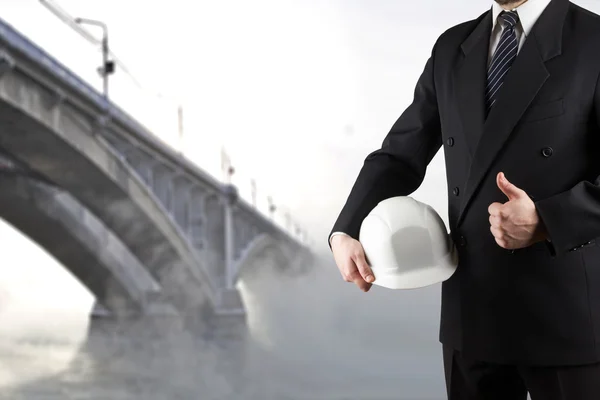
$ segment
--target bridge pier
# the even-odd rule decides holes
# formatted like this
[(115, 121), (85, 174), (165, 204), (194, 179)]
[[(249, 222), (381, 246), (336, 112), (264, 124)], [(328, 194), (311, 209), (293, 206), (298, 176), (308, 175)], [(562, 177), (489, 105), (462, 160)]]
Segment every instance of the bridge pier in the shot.
[[(0, 19), (0, 152), (0, 183), (0, 215), (46, 249), (88, 287), (106, 310), (97, 305), (91, 313), (93, 324), (148, 326), (148, 331), (155, 331), (153, 326), (180, 329), (193, 329), (204, 335), (245, 336), (245, 310), (235, 285), (241, 274), (268, 267), (274, 272), (302, 273), (306, 264), (298, 258), (310, 252), (297, 238), (275, 224), (238, 196), (235, 186), (222, 184), (158, 139), (125, 112), (110, 102), (67, 68)], [(12, 163), (24, 167), (13, 172)]]
[[(249, 348), (253, 343), (245, 333), (245, 326), (239, 332), (236, 320), (224, 334), (216, 330), (211, 334), (200, 334), (188, 325), (175, 325), (168, 320), (140, 321), (123, 322), (118, 325), (113, 322), (99, 318), (90, 320), (86, 340), (82, 347), (81, 353), (85, 355), (82, 361), (88, 367), (91, 359), (96, 364), (110, 369), (117, 376), (121, 370), (135, 369), (155, 376), (170, 376), (190, 386), (194, 394), (202, 394), (203, 389), (209, 390), (210, 398), (237, 399), (246, 398), (247, 374), (250, 353)], [(215, 385), (219, 387), (223, 386), (223, 391), (215, 395)], [(233, 331), (243, 333), (235, 336), (229, 335)]]

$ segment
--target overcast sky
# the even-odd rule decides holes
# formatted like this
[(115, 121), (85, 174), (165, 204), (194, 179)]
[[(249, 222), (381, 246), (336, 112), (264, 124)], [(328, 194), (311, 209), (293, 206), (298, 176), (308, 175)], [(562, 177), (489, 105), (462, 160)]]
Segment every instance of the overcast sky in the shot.
[[(247, 196), (250, 176), (257, 179), (260, 198), (272, 194), (278, 204), (285, 204), (322, 247), (366, 155), (378, 146), (392, 124), (412, 99), (413, 88), (438, 35), (451, 26), (476, 17), (492, 5), (486, 0), (443, 1), (439, 0), (233, 0), (223, 1), (59, 0), (59, 4), (72, 15), (103, 20), (109, 27), (111, 47), (145, 89), (138, 89), (120, 69), (112, 79), (111, 92), (114, 101), (209, 172), (219, 177), (219, 148), (225, 144), (238, 171), (236, 182)], [(4, 266), (0, 279), (0, 289), (39, 310), (43, 307), (81, 308), (91, 305), (91, 296), (41, 250), (6, 225), (0, 224)], [(101, 54), (35, 0), (0, 0), (0, 16), (100, 90), (101, 82), (95, 71)], [(428, 172), (425, 183), (414, 196), (434, 206), (447, 222), (445, 174), (442, 153), (438, 153)], [(185, 143), (178, 141), (176, 105), (184, 106)], [(578, 4), (600, 13), (600, 1), (578, 0)]]

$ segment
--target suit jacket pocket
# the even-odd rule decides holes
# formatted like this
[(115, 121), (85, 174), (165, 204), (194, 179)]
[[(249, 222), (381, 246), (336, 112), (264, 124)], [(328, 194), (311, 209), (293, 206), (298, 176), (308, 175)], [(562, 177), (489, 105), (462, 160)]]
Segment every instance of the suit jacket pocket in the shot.
[(521, 123), (537, 121), (551, 118), (559, 116), (565, 113), (563, 99), (559, 99), (548, 102), (532, 104), (527, 110), (520, 121)]

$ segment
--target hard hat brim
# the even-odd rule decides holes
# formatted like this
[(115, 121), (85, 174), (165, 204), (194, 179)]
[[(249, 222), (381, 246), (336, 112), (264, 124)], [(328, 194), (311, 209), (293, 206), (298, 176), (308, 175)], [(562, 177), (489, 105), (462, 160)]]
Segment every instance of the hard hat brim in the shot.
[(416, 289), (425, 287), (440, 283), (450, 278), (455, 272), (457, 268), (457, 256), (455, 251), (452, 251), (447, 257), (435, 265), (417, 270), (402, 272), (398, 272), (398, 268), (390, 268), (382, 269), (372, 268), (375, 278), (373, 284), (379, 286), (391, 289)]

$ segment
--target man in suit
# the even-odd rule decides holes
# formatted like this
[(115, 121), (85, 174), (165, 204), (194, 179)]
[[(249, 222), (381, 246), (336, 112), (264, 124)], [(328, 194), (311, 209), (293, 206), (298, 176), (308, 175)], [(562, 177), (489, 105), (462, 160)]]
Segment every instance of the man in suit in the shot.
[(448, 207), (451, 236), (459, 252), (459, 265), (455, 274), (443, 284), (440, 334), (449, 399), (525, 399), (528, 391), (533, 399), (600, 400), (600, 17), (566, 0), (496, 0), (491, 9), (476, 19), (451, 28), (440, 36), (417, 84), (412, 104), (404, 111), (385, 138), (381, 148), (369, 154), (330, 235), (330, 245), (343, 278), (367, 292), (374, 279), (357, 238), (363, 218), (383, 199), (413, 193), (422, 184), (428, 164), (440, 148), (444, 148), (448, 188)]

